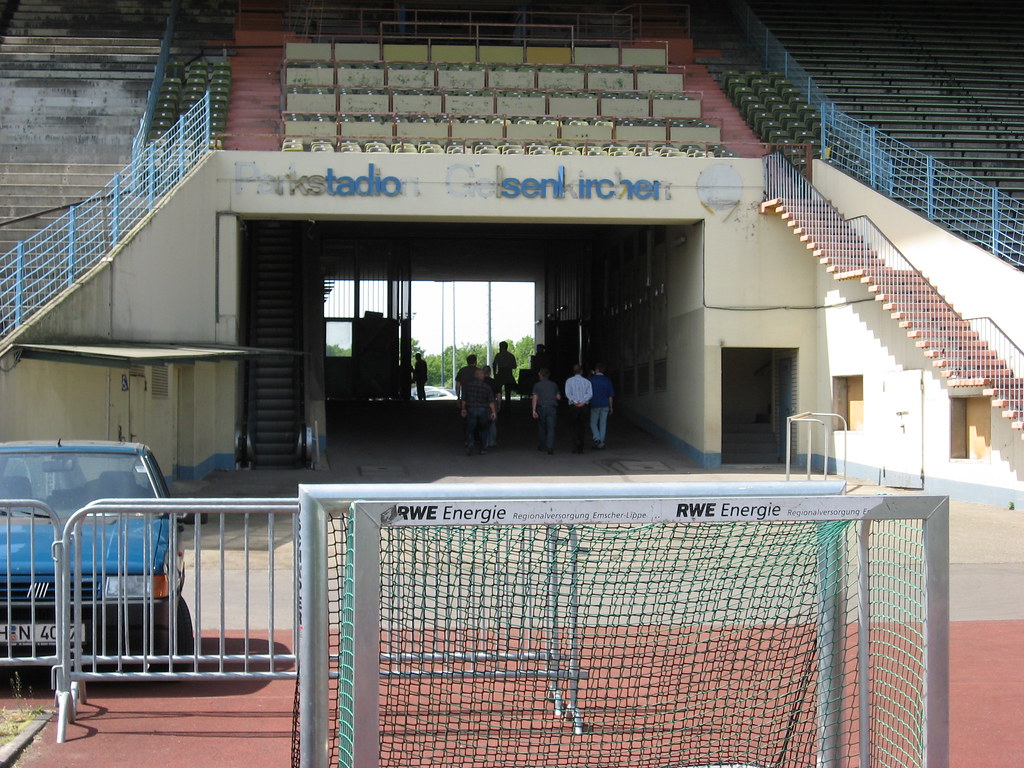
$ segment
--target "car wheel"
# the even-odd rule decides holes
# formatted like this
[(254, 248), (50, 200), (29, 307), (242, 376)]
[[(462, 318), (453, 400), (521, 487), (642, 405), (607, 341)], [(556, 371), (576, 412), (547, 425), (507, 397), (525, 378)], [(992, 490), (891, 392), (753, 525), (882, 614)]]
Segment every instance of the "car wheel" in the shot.
[(195, 653), (195, 642), (193, 626), (191, 614), (188, 606), (183, 599), (179, 598), (176, 613), (176, 653), (180, 655), (191, 655)]

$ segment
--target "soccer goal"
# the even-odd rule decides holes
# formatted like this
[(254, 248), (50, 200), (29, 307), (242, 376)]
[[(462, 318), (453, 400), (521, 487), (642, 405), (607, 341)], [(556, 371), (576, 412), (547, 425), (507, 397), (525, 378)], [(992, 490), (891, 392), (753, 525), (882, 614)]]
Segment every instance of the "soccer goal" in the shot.
[(834, 495), (836, 483), (657, 484), (612, 487), (550, 484), (494, 485), (300, 486), (300, 684), (294, 760), (303, 768), (572, 768), (590, 766), (605, 768), (945, 768), (948, 762), (948, 503), (943, 497)]

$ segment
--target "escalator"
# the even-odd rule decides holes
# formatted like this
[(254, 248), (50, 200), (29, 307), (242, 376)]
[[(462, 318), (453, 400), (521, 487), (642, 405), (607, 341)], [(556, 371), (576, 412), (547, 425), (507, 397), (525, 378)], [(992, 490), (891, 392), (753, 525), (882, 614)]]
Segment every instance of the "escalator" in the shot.
[(246, 363), (246, 402), (241, 452), (244, 464), (258, 468), (293, 468), (304, 464), (306, 455), (303, 394), (302, 337), (302, 285), (301, 222), (259, 221), (249, 223), (247, 246), (248, 346), (265, 349), (282, 350), (285, 354), (260, 356)]

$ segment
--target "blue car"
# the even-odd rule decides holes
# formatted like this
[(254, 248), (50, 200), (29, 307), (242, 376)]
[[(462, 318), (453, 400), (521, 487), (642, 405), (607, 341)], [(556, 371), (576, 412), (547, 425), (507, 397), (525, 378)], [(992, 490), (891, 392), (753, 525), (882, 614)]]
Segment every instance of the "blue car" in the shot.
[[(53, 653), (56, 643), (56, 575), (52, 544), (69, 518), (79, 509), (97, 499), (133, 499), (169, 497), (168, 486), (151, 450), (142, 444), (96, 441), (0, 442), (0, 654), (11, 657), (41, 657)], [(81, 634), (83, 651), (98, 656), (189, 654), (194, 652), (191, 615), (181, 596), (184, 574), (181, 552), (171, 552), (173, 520), (166, 515), (144, 515), (125, 512), (90, 516), (80, 529), (71, 558), (72, 574), (80, 568), (81, 580), (72, 579), (75, 606), (71, 619), (71, 632)]]

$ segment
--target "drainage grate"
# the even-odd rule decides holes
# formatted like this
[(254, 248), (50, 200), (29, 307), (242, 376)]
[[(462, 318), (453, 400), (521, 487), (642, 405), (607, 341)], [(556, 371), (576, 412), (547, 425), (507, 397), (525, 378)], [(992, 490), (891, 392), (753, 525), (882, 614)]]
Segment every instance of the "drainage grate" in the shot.
[(364, 477), (386, 478), (391, 477), (401, 478), (407, 476), (407, 472), (406, 468), (401, 466), (379, 465), (360, 465), (358, 468), (359, 474)]
[(652, 473), (671, 473), (675, 471), (663, 462), (656, 460), (619, 460), (608, 463), (609, 468), (621, 474)]

